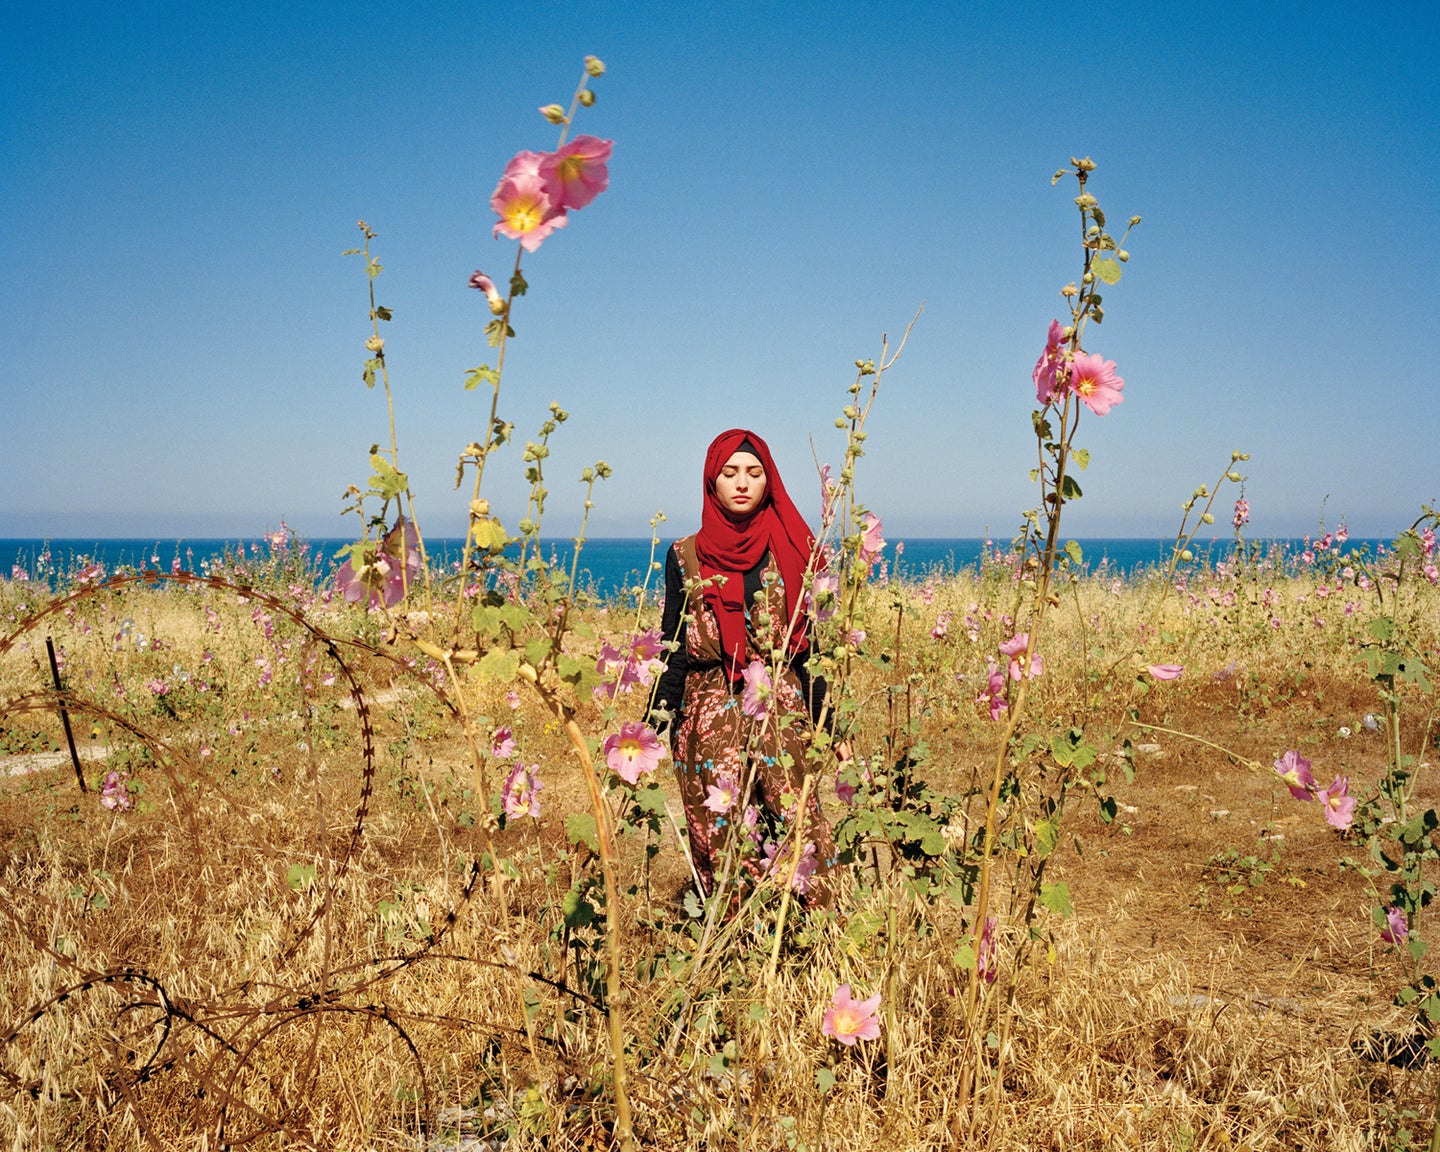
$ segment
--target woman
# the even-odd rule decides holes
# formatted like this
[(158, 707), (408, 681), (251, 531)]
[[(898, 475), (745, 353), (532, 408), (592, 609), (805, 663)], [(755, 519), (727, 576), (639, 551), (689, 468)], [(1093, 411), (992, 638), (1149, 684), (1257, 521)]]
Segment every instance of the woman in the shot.
[[(794, 860), (794, 843), (785, 839), (785, 829), (795, 823), (812, 725), (824, 719), (825, 683), (807, 672), (808, 632), (803, 605), (814, 537), (786, 492), (765, 441), (753, 432), (734, 428), (715, 438), (707, 453), (703, 477), (704, 499), (700, 532), (676, 542), (667, 554), (663, 636), (677, 642), (655, 692), (656, 707), (673, 719), (672, 753), (683, 799), (695, 873), (707, 895), (713, 889), (716, 860), (727, 832), (738, 823), (751, 845), (738, 845), (743, 865), (754, 878), (774, 868), (787, 876)], [(828, 895), (824, 879), (834, 863), (834, 847), (812, 787), (804, 823), (805, 847), (795, 887), (821, 901)], [(773, 651), (783, 653), (778, 675), (765, 689), (774, 669)]]

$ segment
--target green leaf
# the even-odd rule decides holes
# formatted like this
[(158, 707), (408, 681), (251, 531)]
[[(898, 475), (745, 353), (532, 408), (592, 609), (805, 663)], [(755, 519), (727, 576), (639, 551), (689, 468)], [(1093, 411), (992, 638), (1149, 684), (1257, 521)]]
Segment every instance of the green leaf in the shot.
[(544, 664), (551, 652), (553, 642), (547, 637), (537, 637), (526, 644), (524, 649), (526, 662), (537, 668)]
[(1073, 914), (1074, 910), (1067, 884), (1063, 882), (1058, 882), (1053, 884), (1041, 883), (1038, 902), (1049, 911), (1063, 917)]
[(1090, 461), (1090, 450), (1083, 448), (1072, 450), (1071, 459), (1075, 460), (1081, 470), (1086, 470)]
[(956, 968), (963, 970), (975, 970), (977, 963), (977, 958), (973, 946), (968, 942), (963, 944), (953, 953), (952, 962)]
[(836, 1078), (833, 1070), (828, 1067), (823, 1067), (816, 1070), (815, 1077), (817, 1091), (822, 1095), (828, 1092), (835, 1086)]
[(1367, 633), (1376, 640), (1382, 643), (1387, 643), (1393, 638), (1395, 626), (1393, 619), (1386, 617), (1381, 617), (1369, 621), (1366, 626)]
[(1061, 486), (1061, 490), (1062, 498), (1066, 500), (1073, 500), (1081, 498), (1082, 492), (1081, 488), (1075, 480), (1073, 476), (1066, 474), (1063, 478)]
[(768, 1006), (762, 1003), (757, 1002), (750, 1005), (748, 1012), (749, 1018), (752, 1022), (759, 1023), (764, 1021), (768, 1015)]
[(567, 814), (565, 821), (565, 827), (568, 840), (573, 845), (582, 845), (597, 853), (599, 849), (596, 833), (596, 826), (593, 814), (585, 812)]
[(298, 892), (306, 891), (314, 884), (317, 874), (317, 866), (296, 863), (291, 865), (287, 871), (286, 877), (288, 886)]
[(1060, 832), (1059, 823), (1047, 817), (1038, 822), (1035, 832), (1037, 851), (1042, 859), (1048, 856), (1057, 845)]
[(375, 473), (370, 480), (370, 490), (387, 500), (394, 499), (408, 489), (408, 475), (398, 470), (379, 453), (373, 453), (370, 457), (370, 464)]
[(655, 815), (661, 814), (665, 811), (666, 801), (666, 795), (663, 788), (652, 782), (648, 785), (635, 791), (634, 795), (636, 804), (642, 811)]
[(565, 925), (572, 929), (586, 927), (596, 919), (596, 910), (577, 888), (571, 888), (562, 899), (562, 913)]
[(1066, 554), (1074, 564), (1078, 566), (1083, 563), (1083, 550), (1076, 540), (1070, 540), (1065, 543), (1064, 550)]
[(500, 382), (500, 372), (483, 364), (470, 370), (465, 379), (464, 388), (468, 391), (474, 390), (483, 384), (494, 386)]
[(1122, 272), (1121, 266), (1117, 260), (1106, 258), (1094, 261), (1091, 267), (1097, 278), (1111, 285), (1118, 283), (1121, 278)]
[(517, 676), (520, 660), (520, 653), (497, 647), (489, 650), (481, 659), (477, 665), (477, 670), (482, 678), (496, 679), (502, 682), (512, 681)]
[(510, 539), (500, 521), (492, 517), (480, 517), (471, 522), (471, 534), (475, 547), (493, 552), (503, 549)]

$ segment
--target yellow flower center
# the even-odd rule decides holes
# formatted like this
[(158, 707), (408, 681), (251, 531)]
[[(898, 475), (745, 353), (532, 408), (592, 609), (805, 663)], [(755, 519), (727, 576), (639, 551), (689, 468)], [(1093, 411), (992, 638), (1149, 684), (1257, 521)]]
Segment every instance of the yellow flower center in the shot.
[(506, 220), (513, 230), (520, 233), (527, 233), (542, 224), (543, 214), (537, 200), (531, 199), (513, 201), (506, 209)]
[(641, 746), (638, 740), (632, 737), (621, 740), (618, 746), (618, 752), (628, 760), (634, 760), (641, 754), (642, 750)]
[(573, 153), (565, 158), (558, 164), (559, 176), (562, 182), (567, 184), (579, 180), (588, 165), (584, 157)]
[(833, 1019), (835, 1032), (841, 1036), (854, 1034), (858, 1032), (862, 1024), (862, 1016), (851, 1007), (835, 1008)]

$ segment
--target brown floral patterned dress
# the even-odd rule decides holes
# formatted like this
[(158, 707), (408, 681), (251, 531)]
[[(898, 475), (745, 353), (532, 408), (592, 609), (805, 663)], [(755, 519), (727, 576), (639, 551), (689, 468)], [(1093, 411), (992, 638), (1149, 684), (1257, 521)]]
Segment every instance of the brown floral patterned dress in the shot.
[[(741, 692), (732, 688), (722, 664), (718, 622), (698, 587), (701, 578), (694, 535), (675, 542), (674, 552), (683, 581), (684, 612), (676, 613), (668, 602), (676, 590), (667, 582), (667, 620), (676, 615), (680, 623), (676, 629), (684, 644), (683, 718), (671, 737), (674, 763), (683, 800), (694, 868), (707, 894), (713, 889), (715, 869), (731, 836), (744, 836), (736, 845), (742, 867), (753, 881), (774, 869), (788, 876), (795, 848), (790, 838), (804, 778), (813, 710), (806, 707), (806, 691), (824, 693), (823, 682), (805, 675), (802, 658), (781, 664), (763, 718), (747, 715)], [(830, 873), (835, 861), (835, 847), (812, 785), (803, 831), (805, 846), (795, 887), (810, 904), (827, 902)], [(746, 615), (752, 653), (769, 653), (783, 635), (786, 602), (777, 566), (767, 558), (760, 597)]]

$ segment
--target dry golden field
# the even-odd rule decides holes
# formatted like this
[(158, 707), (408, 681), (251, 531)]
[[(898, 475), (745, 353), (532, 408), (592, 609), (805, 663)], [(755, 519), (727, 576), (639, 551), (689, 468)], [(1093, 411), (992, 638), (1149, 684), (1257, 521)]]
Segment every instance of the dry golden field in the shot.
[[(612, 1123), (596, 865), (573, 819), (589, 802), (554, 720), (524, 691), (513, 711), (501, 683), (476, 685), (486, 732), (507, 724), (544, 781), (540, 817), (503, 822), (500, 898), (482, 858), (474, 769), (433, 667), (386, 643), (382, 619), (316, 600), (306, 586), (272, 573), (265, 598), (192, 582), (89, 589), (37, 621), (46, 600), (30, 585), (0, 583), (0, 1142), (9, 1149), (342, 1148), (606, 1148)], [(630, 819), (621, 838), (622, 986), (630, 1096), (639, 1146), (660, 1149), (1397, 1149), (1428, 1144), (1439, 1081), (1424, 1059), (1374, 1049), (1411, 1031), (1392, 999), (1407, 977), (1370, 918), (1376, 895), (1346, 857), (1368, 863), (1367, 846), (1291, 796), (1269, 764), (1292, 748), (1363, 795), (1386, 770), (1385, 738), (1365, 723), (1383, 708), (1358, 657), (1375, 604), (1352, 586), (1307, 575), (1200, 573), (1161, 604), (1158, 577), (1118, 585), (1088, 578), (1066, 591), (1041, 644), (1046, 666), (1027, 705), (1036, 727), (1085, 725), (1106, 764), (1112, 821), (1085, 787), (1071, 790), (1045, 879), (1066, 884), (1074, 913), (1024, 915), (1019, 848), (997, 901), (999, 980), (982, 988), (984, 1037), (966, 1026), (965, 908), (910, 893), (887, 845), (865, 844), (832, 911), (793, 911), (775, 951), (776, 893), (761, 890), (696, 957), (702, 922), (686, 912), (688, 867), (674, 821), (684, 822), (667, 766), (656, 774), (669, 803)], [(896, 747), (926, 746), (912, 775), (957, 801), (945, 835), (968, 841), (997, 750), (997, 727), (975, 701), (1015, 594), (1003, 572), (870, 591), (865, 656), (854, 668), (857, 758), (882, 776)], [(821, 1035), (821, 1018), (839, 982), (883, 996), (884, 1036), (844, 1049)], [(1436, 807), (1434, 695), (1401, 685), (1403, 751), (1419, 764), (1417, 803)], [(1406, 592), (1399, 620), (1431, 667), (1440, 641), (1440, 592), (1422, 581)], [(589, 608), (573, 651), (593, 661), (599, 640), (633, 626), (634, 610)], [(86, 788), (82, 793), (62, 734), (44, 641), (55, 640)], [(846, 817), (831, 768), (818, 786), (832, 822)], [(123, 774), (130, 807), (104, 807), (106, 774)], [(1174, 682), (1136, 675), (1144, 661), (1185, 665)], [(579, 702), (596, 738), (606, 731), (598, 706)], [(1024, 831), (1023, 788), (1006, 818)]]

